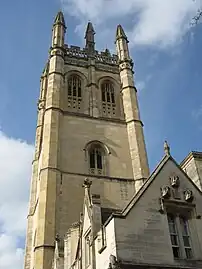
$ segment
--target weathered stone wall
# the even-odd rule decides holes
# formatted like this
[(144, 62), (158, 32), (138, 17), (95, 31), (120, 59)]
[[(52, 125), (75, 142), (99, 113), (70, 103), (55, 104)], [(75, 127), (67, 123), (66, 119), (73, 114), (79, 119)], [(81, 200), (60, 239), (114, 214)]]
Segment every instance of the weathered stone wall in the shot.
[(106, 235), (106, 247), (101, 253), (97, 252), (101, 249), (99, 248), (100, 244), (100, 241), (99, 243), (100, 237), (98, 237), (95, 241), (95, 249), (96, 265), (96, 269), (108, 269), (109, 267), (109, 259), (110, 255), (114, 255), (116, 258), (117, 252), (117, 248), (115, 234), (115, 226), (114, 219), (112, 219), (108, 224), (105, 231)]
[[(56, 214), (57, 232), (61, 234), (62, 237), (68, 229), (66, 228), (74, 222), (79, 220), (80, 212), (84, 211), (83, 210), (83, 203), (84, 191), (82, 187), (83, 181), (84, 183), (85, 176), (73, 174), (72, 175), (63, 173), (62, 176), (62, 182), (61, 191), (58, 197), (57, 212)], [(92, 182), (91, 192), (94, 194), (100, 194), (102, 207), (123, 208), (128, 202), (134, 193), (134, 183), (130, 181), (122, 181), (114, 179), (107, 178), (103, 178), (89, 177)]]
[[(201, 191), (202, 189), (202, 153), (200, 157), (200, 158), (195, 156), (195, 153), (190, 153), (190, 154), (187, 158), (187, 160), (183, 162), (182, 167), (182, 168), (192, 180)], [(197, 155), (200, 155), (200, 153), (197, 153)]]
[[(191, 214), (192, 218), (189, 222), (194, 259), (195, 260), (201, 259), (202, 251), (202, 219), (197, 219), (197, 215), (202, 215), (202, 198), (201, 193), (197, 190), (189, 179), (177, 168), (173, 162), (169, 161), (166, 165), (160, 172), (148, 188), (139, 199), (133, 208), (126, 217), (125, 219), (115, 218), (115, 224), (117, 251), (118, 257), (122, 260), (124, 260), (136, 263), (155, 264), (181, 265), (182, 267), (186, 264), (191, 265), (192, 261), (175, 260), (173, 256), (167, 220), (167, 215), (159, 212), (160, 207), (159, 203), (160, 193), (160, 188), (164, 186), (169, 186), (169, 176), (174, 173), (180, 177), (180, 192), (182, 196), (185, 189), (189, 189), (193, 191), (194, 196), (194, 200), (192, 203), (196, 205)], [(198, 265), (194, 268), (199, 268)]]
[(60, 170), (73, 173), (88, 173), (89, 169), (88, 158), (88, 153), (84, 151), (88, 142), (95, 141), (99, 141), (103, 143), (109, 149), (109, 153), (106, 154), (106, 170), (105, 174), (106, 176), (131, 179), (133, 178), (131, 161), (128, 140), (126, 125), (123, 123), (119, 123), (101, 120), (100, 119), (90, 118), (71, 116), (65, 116), (62, 121), (60, 135)]

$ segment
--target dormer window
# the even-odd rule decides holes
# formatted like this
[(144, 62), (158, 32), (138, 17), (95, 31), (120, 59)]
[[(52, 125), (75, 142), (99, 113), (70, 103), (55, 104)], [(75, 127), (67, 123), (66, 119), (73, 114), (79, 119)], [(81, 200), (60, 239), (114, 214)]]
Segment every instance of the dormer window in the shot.
[(82, 93), (82, 83), (81, 78), (77, 75), (71, 75), (68, 79), (68, 108), (69, 108), (75, 111), (75, 110), (79, 111), (81, 109)]
[(102, 108), (103, 116), (109, 116), (114, 117), (116, 114), (116, 110), (115, 95), (114, 86), (112, 82), (108, 80), (106, 81), (104, 81), (101, 85), (102, 103)]

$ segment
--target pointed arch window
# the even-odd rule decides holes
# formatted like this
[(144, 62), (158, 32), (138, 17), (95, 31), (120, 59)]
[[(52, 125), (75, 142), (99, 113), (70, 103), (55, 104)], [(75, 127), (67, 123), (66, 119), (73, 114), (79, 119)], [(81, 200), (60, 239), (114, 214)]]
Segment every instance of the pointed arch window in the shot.
[(81, 78), (77, 75), (71, 75), (68, 79), (68, 108), (79, 111), (81, 109), (82, 95), (82, 82)]
[(103, 117), (104, 116), (109, 116), (113, 117), (116, 116), (116, 110), (115, 93), (114, 86), (112, 82), (108, 80), (105, 80), (101, 85), (102, 104)]
[(89, 172), (92, 174), (102, 175), (104, 172), (104, 156), (105, 156), (103, 147), (101, 145), (97, 144), (92, 144), (90, 148), (89, 149), (88, 153), (89, 161)]

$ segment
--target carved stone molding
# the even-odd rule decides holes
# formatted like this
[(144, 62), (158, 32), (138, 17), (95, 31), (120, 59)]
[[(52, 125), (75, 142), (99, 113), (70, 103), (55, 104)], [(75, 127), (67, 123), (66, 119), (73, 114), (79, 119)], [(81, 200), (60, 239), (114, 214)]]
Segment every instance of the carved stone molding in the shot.
[(37, 107), (38, 105), (38, 110), (45, 109), (45, 100), (43, 99), (39, 99), (38, 102)]
[(121, 64), (120, 62), (119, 68), (120, 66), (120, 71), (125, 70), (123, 69), (128, 69), (132, 70), (132, 67), (130, 62), (122, 62)]

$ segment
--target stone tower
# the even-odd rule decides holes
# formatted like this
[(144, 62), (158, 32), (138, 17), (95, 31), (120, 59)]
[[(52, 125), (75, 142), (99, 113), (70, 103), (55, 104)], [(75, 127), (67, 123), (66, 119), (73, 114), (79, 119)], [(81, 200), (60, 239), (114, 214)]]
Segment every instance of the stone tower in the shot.
[(40, 95), (38, 105), (38, 115), (36, 135), (36, 146), (33, 167), (27, 233), (25, 263), (25, 269), (50, 269), (52, 263), (55, 245), (55, 238), (63, 238), (70, 225), (77, 220), (82, 209), (83, 199), (83, 182), (86, 177), (93, 181), (92, 192), (101, 196), (102, 207), (115, 210), (120, 210), (124, 207), (135, 192), (137, 192), (149, 174), (143, 131), (143, 125), (140, 119), (136, 91), (133, 80), (133, 65), (129, 55), (127, 38), (121, 26), (117, 27), (116, 42), (118, 55), (111, 55), (109, 51), (98, 52), (95, 47), (95, 33), (92, 23), (88, 23), (85, 36), (86, 42), (84, 50), (77, 46), (71, 46), (64, 44), (66, 28), (63, 13), (59, 12), (54, 21), (52, 33), (52, 43), (48, 61), (41, 78)]

